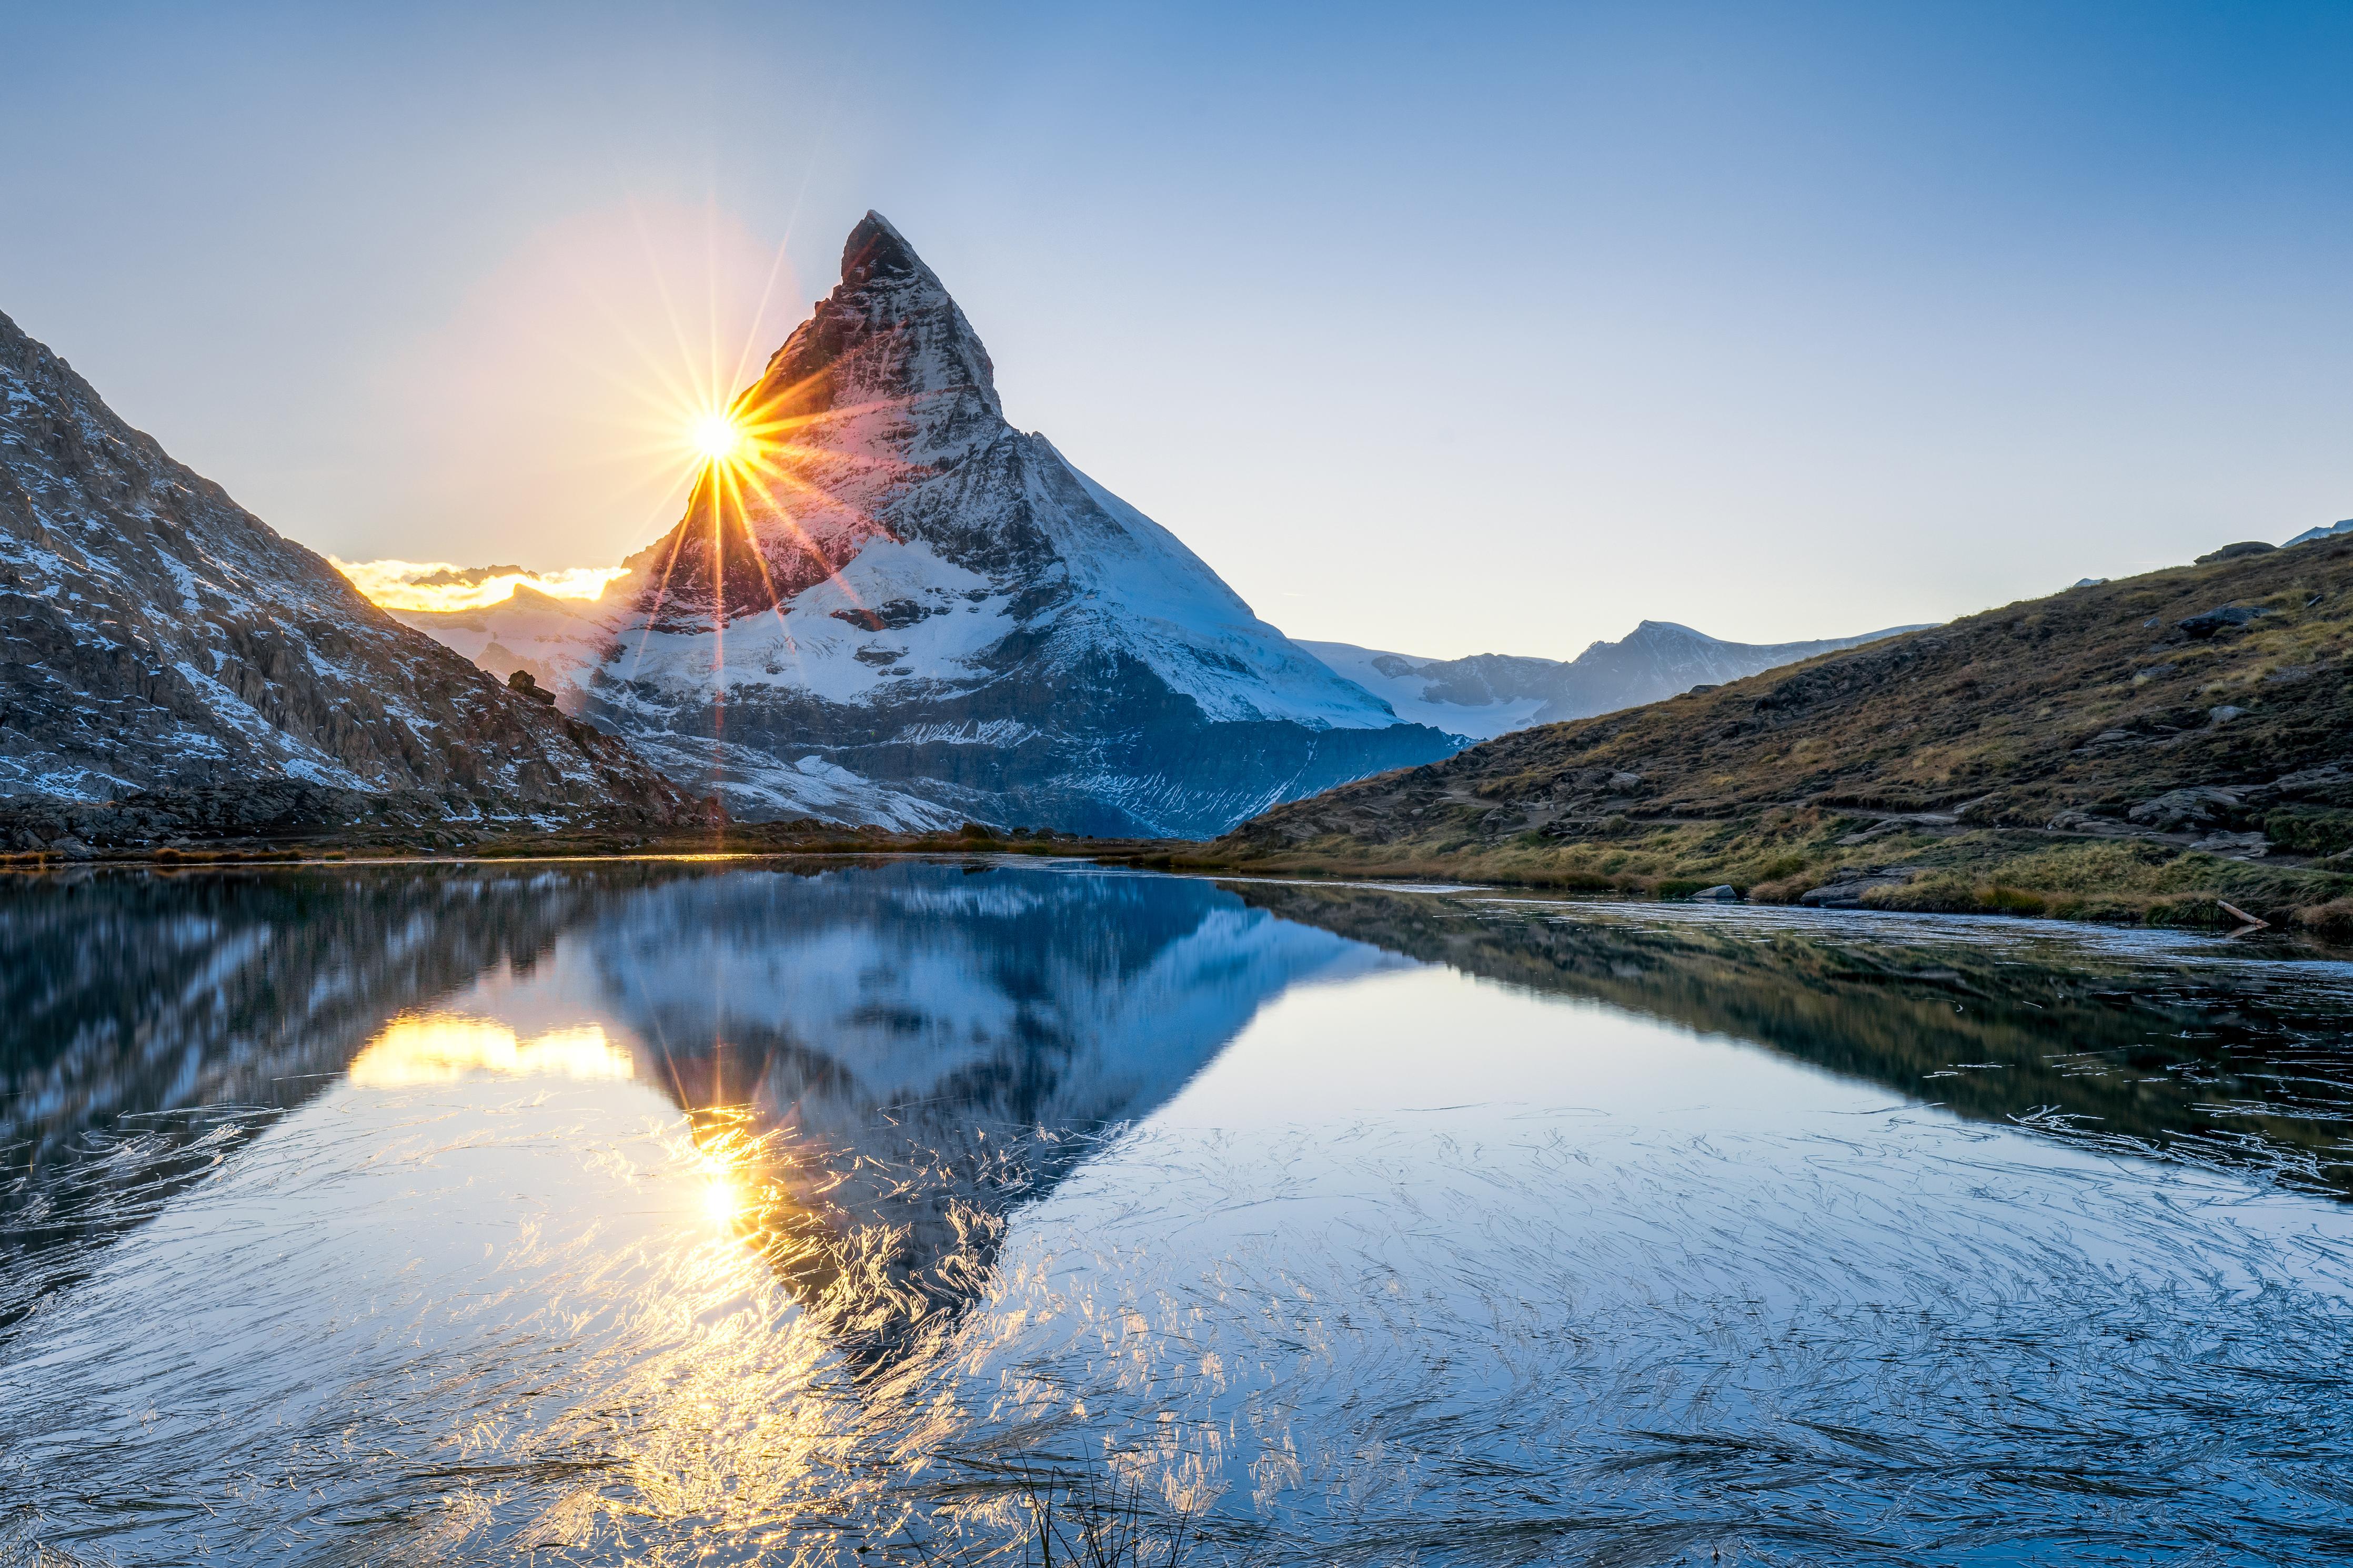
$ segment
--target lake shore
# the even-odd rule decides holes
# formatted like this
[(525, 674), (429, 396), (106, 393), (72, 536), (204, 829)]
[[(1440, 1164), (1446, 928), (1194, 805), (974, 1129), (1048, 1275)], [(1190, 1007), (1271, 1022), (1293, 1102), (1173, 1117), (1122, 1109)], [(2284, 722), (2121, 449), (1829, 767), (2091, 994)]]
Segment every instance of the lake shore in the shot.
[(2233, 931), (2259, 921), (2273, 933), (2353, 945), (2353, 875), (2309, 858), (2242, 861), (2177, 845), (1905, 826), (1857, 845), (1840, 842), (1869, 828), (1838, 814), (1812, 813), (1809, 821), (1653, 829), (1626, 843), (1438, 855), (1336, 840), (1271, 854), (1235, 853), (1233, 842), (1090, 837), (1039, 830), (901, 833), (805, 823), (735, 824), (688, 832), (523, 831), (458, 824), (385, 836), (320, 836), (0, 855), (0, 871), (31, 874), (96, 866), (197, 868), (252, 865), (787, 856), (853, 858), (955, 854), (1010, 854), (1199, 874), (1358, 882), (1429, 881), (1628, 900), (1684, 901), (1722, 888), (1718, 900), (1764, 905), (2018, 917), (2172, 929)]
[(1178, 868), (1366, 879), (1444, 879), (1617, 897), (1684, 899), (1721, 887), (1752, 903), (1948, 913), (2001, 914), (2115, 924), (2230, 930), (2258, 921), (2339, 942), (2353, 942), (2353, 870), (2344, 857), (2237, 858), (2157, 837), (2120, 838), (1856, 818), (1845, 813), (1808, 809), (1718, 824), (1628, 825), (1623, 835), (1565, 847), (1510, 844), (1438, 854), (1413, 844), (1370, 845), (1340, 837), (1255, 854), (1223, 841), (1172, 858)]

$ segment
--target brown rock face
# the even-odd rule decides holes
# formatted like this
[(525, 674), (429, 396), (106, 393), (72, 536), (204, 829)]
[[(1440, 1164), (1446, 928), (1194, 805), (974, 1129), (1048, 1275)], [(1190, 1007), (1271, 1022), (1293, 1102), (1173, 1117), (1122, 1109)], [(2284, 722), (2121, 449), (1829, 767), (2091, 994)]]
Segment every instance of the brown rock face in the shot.
[(0, 802), (26, 822), (48, 821), (57, 807), (138, 797), (151, 825), (186, 816), (185, 832), (216, 831), (224, 800), (257, 789), (339, 816), (364, 801), (397, 798), (404, 814), (562, 822), (670, 823), (693, 808), (621, 742), (556, 713), (377, 610), (322, 559), (272, 531), (118, 417), (69, 365), (0, 314)]

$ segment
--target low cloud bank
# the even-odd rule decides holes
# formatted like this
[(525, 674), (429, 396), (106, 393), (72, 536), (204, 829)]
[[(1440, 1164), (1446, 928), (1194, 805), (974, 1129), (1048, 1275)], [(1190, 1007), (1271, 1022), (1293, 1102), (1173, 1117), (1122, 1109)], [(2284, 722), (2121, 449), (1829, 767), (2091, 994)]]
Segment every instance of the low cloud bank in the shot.
[(532, 572), (513, 564), (468, 568), (444, 563), (414, 563), (391, 560), (350, 563), (331, 556), (329, 561), (371, 601), (386, 609), (443, 612), (478, 608), (505, 601), (521, 585), (559, 598), (596, 600), (614, 580), (627, 574), (627, 567), (571, 568), (551, 573)]

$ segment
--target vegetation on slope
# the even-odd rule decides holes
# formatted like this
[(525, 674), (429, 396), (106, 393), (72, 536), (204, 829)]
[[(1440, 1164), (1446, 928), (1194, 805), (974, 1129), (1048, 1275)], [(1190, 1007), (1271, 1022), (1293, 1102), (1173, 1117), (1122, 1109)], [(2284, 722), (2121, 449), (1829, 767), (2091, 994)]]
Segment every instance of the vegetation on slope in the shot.
[(2232, 922), (2221, 902), (2337, 937), (2353, 936), (2353, 706), (2345, 656), (2353, 640), (2353, 542), (2319, 542), (2070, 590), (1632, 710), (1512, 733), (1430, 765), (1380, 775), (1268, 812), (1208, 847), (1200, 864), (1340, 875), (1428, 876), (1669, 897), (1726, 882), (1751, 900), (2197, 923)]

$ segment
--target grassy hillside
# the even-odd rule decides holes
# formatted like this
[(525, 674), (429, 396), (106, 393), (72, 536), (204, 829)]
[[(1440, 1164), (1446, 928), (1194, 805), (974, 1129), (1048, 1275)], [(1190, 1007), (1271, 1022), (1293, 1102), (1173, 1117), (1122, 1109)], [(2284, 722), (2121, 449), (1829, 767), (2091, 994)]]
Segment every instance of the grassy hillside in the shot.
[(2073, 590), (1621, 713), (1515, 732), (1436, 763), (1377, 776), (1267, 813), (1208, 847), (1201, 863), (1264, 870), (1461, 879), (1673, 896), (1722, 881), (1755, 900), (2223, 924), (2218, 897), (2274, 921), (2353, 937), (2353, 542), (2324, 542)]

